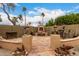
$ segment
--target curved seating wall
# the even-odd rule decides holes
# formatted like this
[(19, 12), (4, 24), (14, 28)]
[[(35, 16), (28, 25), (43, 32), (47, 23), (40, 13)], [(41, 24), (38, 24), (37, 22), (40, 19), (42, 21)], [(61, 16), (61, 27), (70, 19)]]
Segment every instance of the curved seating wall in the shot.
[(77, 37), (75, 38), (66, 39), (62, 40), (64, 39), (61, 40), (61, 44), (63, 44), (71, 46), (78, 46), (79, 44), (79, 37)]
[(79, 37), (67, 39), (63, 39), (59, 36), (61, 35), (51, 35), (50, 43), (50, 47), (53, 49), (55, 49), (59, 47), (64, 44), (65, 45), (70, 46), (74, 46), (72, 47), (76, 46), (79, 46)]
[(13, 42), (9, 40), (0, 40), (0, 47), (11, 50), (13, 51), (17, 49), (15, 48), (22, 48), (22, 42), (14, 42), (13, 40)]
[(24, 45), (24, 47), (27, 51), (31, 51), (32, 47), (32, 36), (30, 35), (25, 35), (21, 38), (12, 39), (8, 40), (2, 39), (0, 41), (0, 47), (14, 51), (18, 48), (22, 48), (22, 45)]

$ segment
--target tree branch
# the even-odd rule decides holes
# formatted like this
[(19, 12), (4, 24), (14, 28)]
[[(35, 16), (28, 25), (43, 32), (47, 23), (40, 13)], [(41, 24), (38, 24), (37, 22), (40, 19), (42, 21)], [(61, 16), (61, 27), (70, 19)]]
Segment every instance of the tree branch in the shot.
[(10, 16), (8, 12), (7, 12), (4, 4), (2, 4), (3, 6), (2, 10), (3, 8), (3, 10), (6, 14), (9, 21), (14, 25), (16, 25), (10, 18)]

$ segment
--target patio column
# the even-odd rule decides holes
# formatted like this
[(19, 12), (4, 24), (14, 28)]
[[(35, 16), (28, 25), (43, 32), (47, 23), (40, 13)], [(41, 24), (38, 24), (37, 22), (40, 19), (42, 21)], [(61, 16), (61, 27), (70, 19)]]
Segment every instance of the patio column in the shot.
[(60, 35), (51, 35), (50, 44), (50, 48), (55, 49), (59, 47), (60, 47), (61, 43), (60, 39), (61, 41)]
[(24, 35), (22, 39), (22, 43), (24, 46), (24, 47), (27, 51), (31, 51), (32, 47), (32, 36), (30, 35)]

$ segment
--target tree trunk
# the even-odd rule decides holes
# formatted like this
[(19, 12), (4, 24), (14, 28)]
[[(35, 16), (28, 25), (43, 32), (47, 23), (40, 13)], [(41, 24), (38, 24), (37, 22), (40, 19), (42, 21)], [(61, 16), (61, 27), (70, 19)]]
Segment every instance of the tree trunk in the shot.
[(42, 17), (42, 27), (43, 25), (43, 18), (45, 17)]
[(8, 12), (7, 13), (4, 3), (3, 6), (2, 10), (3, 8), (3, 10), (6, 14), (9, 21), (14, 25), (16, 25), (10, 18), (10, 16)]
[(26, 12), (24, 12), (25, 18), (25, 27), (26, 25)]

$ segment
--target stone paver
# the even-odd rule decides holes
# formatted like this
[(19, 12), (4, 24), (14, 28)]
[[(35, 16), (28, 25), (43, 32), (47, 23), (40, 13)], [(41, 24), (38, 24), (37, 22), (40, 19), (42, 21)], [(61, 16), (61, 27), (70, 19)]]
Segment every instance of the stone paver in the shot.
[(51, 48), (50, 50), (50, 37), (48, 36), (44, 37), (36, 36), (38, 37), (33, 37), (33, 41), (32, 44), (33, 42), (32, 47), (33, 45), (32, 50), (29, 54), (29, 55), (42, 56), (50, 56), (54, 54), (54, 52)]
[[(54, 54), (54, 50), (53, 52), (51, 48), (50, 50), (50, 37), (48, 36), (44, 37), (40, 36), (34, 36), (32, 42), (32, 50), (29, 54), (29, 56), (50, 56)], [(0, 55), (3, 56), (10, 56), (11, 55), (11, 51), (3, 49), (0, 49)]]
[(0, 48), (0, 56), (11, 56), (11, 51), (4, 49)]

